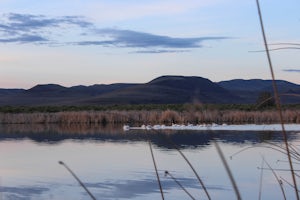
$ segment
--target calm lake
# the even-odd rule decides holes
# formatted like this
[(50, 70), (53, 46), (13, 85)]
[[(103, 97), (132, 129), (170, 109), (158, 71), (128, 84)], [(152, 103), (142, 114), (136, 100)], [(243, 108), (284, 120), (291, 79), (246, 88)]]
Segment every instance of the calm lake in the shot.
[[(124, 132), (121, 127), (67, 126), (47, 125), (49, 126), (12, 125), (8, 126), (0, 126), (0, 200), (39, 199), (52, 199), (56, 200), (65, 199), (91, 199), (85, 191), (68, 171), (57, 161), (62, 161), (68, 165), (97, 199), (111, 200), (120, 199), (136, 199), (146, 200), (161, 199), (148, 141), (151, 141), (165, 199), (175, 200), (192, 199), (170, 177), (164, 175), (165, 169), (188, 190), (195, 199), (208, 199), (193, 172), (170, 141), (174, 142), (193, 165), (204, 183), (212, 199), (236, 199), (234, 191), (213, 141), (217, 141), (223, 152), (236, 181), (243, 199), (259, 199), (260, 179), (262, 173), (262, 199), (283, 199), (280, 187), (276, 179), (266, 164), (262, 165), (262, 156), (275, 169), (288, 169), (287, 156), (273, 149), (282, 144), (281, 132), (229, 131), (162, 131), (132, 130)], [(287, 182), (291, 182), (290, 173), (282, 170), (276, 172), (278, 177), (282, 178), (287, 199), (295, 199), (294, 192)], [(289, 132), (289, 140), (296, 150), (299, 146), (300, 133)], [(295, 169), (299, 168), (299, 164), (295, 162)], [(262, 172), (261, 167), (266, 168)], [(240, 150), (245, 150), (237, 154)]]

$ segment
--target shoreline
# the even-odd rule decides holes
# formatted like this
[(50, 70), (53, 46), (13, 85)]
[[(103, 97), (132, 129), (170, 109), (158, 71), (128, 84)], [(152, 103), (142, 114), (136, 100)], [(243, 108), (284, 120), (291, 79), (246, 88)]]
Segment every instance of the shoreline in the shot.
[[(240, 125), (234, 124), (229, 125), (225, 124), (219, 125), (220, 124), (211, 123), (213, 124), (209, 124), (191, 125), (193, 124), (184, 125), (174, 124), (170, 126), (164, 125), (143, 125), (138, 127), (126, 125), (122, 126), (124, 131), (135, 130), (203, 130), (224, 131), (282, 131), (282, 125), (280, 124), (238, 124)], [(284, 124), (285, 130), (288, 131), (299, 131), (300, 133), (300, 124)]]

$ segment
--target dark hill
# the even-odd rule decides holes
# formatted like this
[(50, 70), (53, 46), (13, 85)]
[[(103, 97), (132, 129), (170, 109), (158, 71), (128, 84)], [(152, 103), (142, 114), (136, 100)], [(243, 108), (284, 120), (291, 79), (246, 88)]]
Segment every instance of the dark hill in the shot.
[(65, 87), (55, 84), (50, 84), (40, 85), (40, 84), (26, 91), (29, 92), (33, 93), (46, 92), (44, 93), (48, 92), (57, 91), (66, 89)]
[(199, 77), (170, 76), (169, 76), (162, 76), (151, 81), (145, 84), (141, 84), (113, 92), (98, 96), (92, 99), (87, 99), (79, 103), (86, 104), (100, 104), (113, 103), (136, 104), (144, 104), (151, 103), (155, 104), (186, 103), (200, 102), (203, 103), (223, 103), (242, 102), (241, 98), (237, 97), (221, 87), (207, 79)]
[[(81, 86), (65, 87), (55, 84), (38, 85), (28, 90), (20, 89), (0, 89), (0, 106), (7, 105), (23, 105), (27, 106), (48, 105), (90, 105), (113, 104), (170, 104), (193, 103), (195, 102), (200, 103), (255, 103), (260, 93), (265, 91), (272, 92), (272, 82), (269, 80), (262, 80), (258, 79), (246, 80), (239, 79), (215, 83), (205, 78), (192, 76), (161, 76), (147, 83), (140, 84), (120, 83), (106, 85), (102, 84), (98, 84), (90, 86)], [(300, 85), (294, 84), (286, 81), (278, 80), (277, 82), (280, 94), (283, 98), (283, 103), (300, 103), (300, 97), (295, 97), (287, 96), (287, 94), (300, 94)]]
[(123, 83), (117, 83), (115, 84), (107, 84), (109, 85), (103, 84), (97, 84), (90, 86), (81, 86), (83, 85), (78, 86), (74, 86), (69, 88), (68, 91), (65, 91), (70, 95), (75, 94), (79, 95), (83, 95), (94, 96), (103, 94), (111, 92), (117, 90), (122, 89), (136, 85), (137, 84)]
[(98, 85), (86, 86), (82, 86), (64, 87), (60, 85), (54, 84), (50, 84), (38, 85), (34, 87), (27, 90), (21, 89), (0, 89), (0, 106), (7, 105), (25, 105), (29, 106), (44, 105), (78, 105), (77, 101), (81, 99), (91, 98), (98, 95), (108, 93), (117, 90), (132, 86), (137, 84), (118, 83), (117, 84), (103, 85), (105, 84)]
[(60, 97), (85, 97), (94, 96), (107, 93), (110, 92), (120, 89), (135, 85), (136, 84), (124, 84), (120, 83), (118, 84), (112, 84), (108, 85), (102, 84), (97, 84), (90, 86), (84, 86), (82, 85), (69, 87), (69, 88), (61, 86), (62, 85), (52, 84), (38, 85), (26, 91), (27, 96), (34, 95), (57, 98)]
[[(250, 79), (252, 80), (235, 79), (234, 80), (224, 81), (218, 82), (218, 85), (229, 91), (234, 94), (239, 96), (244, 99), (245, 99), (245, 103), (254, 103), (257, 99), (260, 93), (264, 92), (268, 92), (273, 93), (273, 89), (272, 80)], [(277, 88), (283, 103), (300, 103), (300, 98), (292, 96), (294, 94), (299, 95), (300, 93), (300, 85), (299, 85), (289, 82), (282, 80), (276, 80)]]
[[(252, 80), (235, 79), (233, 80), (217, 82), (219, 83), (217, 84), (225, 89), (232, 91), (245, 91), (243, 90), (252, 91), (269, 91), (269, 92), (273, 91), (272, 80), (250, 79)], [(284, 91), (296, 89), (300, 89), (300, 85), (281, 80), (277, 80), (276, 82), (279, 91)]]
[(30, 89), (25, 92), (26, 96), (37, 96), (42, 97), (40, 96), (52, 97), (56, 97), (60, 96), (64, 94), (64, 92), (67, 88), (60, 85), (54, 84), (47, 84), (43, 85), (38, 85)]
[(148, 85), (155, 85), (159, 86), (164, 87), (174, 88), (182, 90), (200, 90), (203, 92), (217, 91), (218, 92), (224, 92), (224, 89), (220, 87), (216, 84), (205, 78), (192, 76), (191, 77), (179, 76), (161, 76), (149, 82)]
[(15, 95), (19, 94), (25, 91), (24, 89), (0, 89), (0, 96)]

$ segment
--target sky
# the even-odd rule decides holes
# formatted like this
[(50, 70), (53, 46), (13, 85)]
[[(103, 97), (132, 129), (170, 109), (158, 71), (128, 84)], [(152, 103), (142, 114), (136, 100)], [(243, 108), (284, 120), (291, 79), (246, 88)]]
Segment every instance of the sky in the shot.
[[(53, 83), (65, 86), (121, 83), (144, 83), (163, 75), (201, 76), (215, 82), (234, 79), (270, 79), (271, 77), (264, 48), (257, 9), (255, 0), (130, 0), (42, 0), (38, 1), (30, 0), (0, 0), (0, 88), (23, 88), (28, 89), (38, 84), (44, 84)], [(300, 21), (300, 0), (260, 0), (262, 13), (276, 79), (281, 79), (300, 84)]]

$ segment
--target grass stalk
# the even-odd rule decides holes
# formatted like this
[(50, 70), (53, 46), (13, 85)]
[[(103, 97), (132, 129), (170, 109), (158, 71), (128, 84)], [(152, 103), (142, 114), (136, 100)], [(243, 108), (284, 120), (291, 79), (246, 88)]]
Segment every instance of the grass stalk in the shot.
[(286, 200), (286, 197), (285, 192), (283, 186), (282, 180), (280, 180), (275, 172), (268, 162), (266, 161), (264, 157), (263, 156), (263, 160), (272, 172), (272, 173), (276, 179), (280, 187), (283, 197), (284, 200)]
[(280, 177), (281, 179), (291, 187), (293, 188), (298, 192), (300, 191), (296, 188), (295, 187), (294, 185), (282, 177)]
[(200, 184), (206, 195), (209, 200), (211, 200), (211, 198), (206, 188), (204, 183), (196, 171), (193, 166), (187, 158), (178, 147), (170, 138), (167, 138), (167, 142), (168, 140), (171, 145), (172, 143), (172, 145), (179, 153), (190, 167), (197, 178)]
[(264, 159), (262, 159), (261, 167), (260, 170), (261, 170), (260, 177), (259, 192), (259, 194), (258, 199), (261, 200), (262, 193), (263, 179), (264, 164)]
[(221, 149), (217, 142), (214, 139), (213, 142), (221, 159), (222, 162), (228, 175), (235, 192), (237, 199), (240, 200), (242, 199), (236, 183), (229, 167), (227, 162)]
[[(263, 101), (257, 105), (256, 104), (255, 109), (257, 109), (265, 103), (270, 100), (274, 98), (273, 96), (272, 96), (268, 98)], [(288, 93), (285, 93), (281, 94), (278, 95), (282, 96), (289, 96), (300, 97), (300, 95), (296, 94)]]
[(286, 150), (288, 158), (291, 171), (291, 175), (293, 180), (293, 182), (295, 189), (295, 195), (297, 200), (299, 200), (299, 195), (297, 189), (297, 184), (295, 176), (294, 171), (292, 160), (290, 153), (290, 152), (287, 139), (287, 135), (285, 130), (282, 112), (280, 100), (278, 93), (278, 89), (277, 86), (274, 72), (270, 54), (267, 41), (266, 35), (265, 33), (263, 21), (260, 7), (259, 0), (256, 0), (256, 3), (259, 17), (262, 34), (263, 39), (267, 57), (269, 65), (270, 72), (272, 77), (272, 82), (274, 93), (276, 105), (280, 118), (282, 129), (284, 142), (286, 147)]
[(159, 187), (161, 195), (162, 200), (164, 200), (164, 196), (162, 187), (160, 179), (158, 172), (156, 163), (153, 152), (151, 141), (149, 139), (149, 146), (151, 154), (152, 159), (154, 166), (156, 174), (157, 180)]
[[(264, 148), (271, 149), (276, 151), (285, 155), (287, 155), (285, 150), (286, 149), (278, 145), (271, 143), (264, 142), (270, 145), (272, 146), (258, 145), (247, 147), (238, 151), (230, 156), (230, 159), (234, 159), (232, 158), (243, 152), (247, 150), (259, 147)], [(292, 151), (293, 152), (290, 152), (291, 157), (296, 160), (300, 161), (300, 157), (299, 156), (297, 153)]]
[(179, 187), (180, 185), (180, 187), (192, 200), (196, 200), (195, 199), (184, 187), (170, 172), (166, 171), (165, 172), (165, 176), (169, 176), (173, 179), (171, 180), (174, 180)]
[(78, 177), (65, 163), (61, 161), (58, 162), (58, 163), (66, 168), (71, 174), (78, 182), (81, 186), (88, 194), (91, 198), (91, 199), (96, 200), (96, 199), (93, 195), (83, 183)]
[[(290, 169), (277, 168), (273, 168), (274, 171), (290, 171)], [(265, 170), (271, 170), (268, 168), (262, 168)], [(300, 172), (300, 170), (294, 170), (299, 172)], [(258, 167), (258, 169), (263, 169), (259, 167)]]

